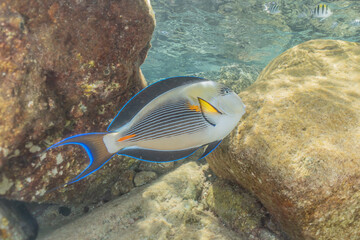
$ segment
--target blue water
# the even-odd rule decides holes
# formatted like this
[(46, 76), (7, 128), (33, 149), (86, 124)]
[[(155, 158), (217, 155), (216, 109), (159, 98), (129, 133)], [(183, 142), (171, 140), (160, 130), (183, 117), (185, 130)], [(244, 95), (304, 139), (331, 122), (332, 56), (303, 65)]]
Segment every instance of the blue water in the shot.
[[(141, 68), (147, 80), (151, 82), (171, 76), (188, 75), (199, 75), (210, 78), (230, 73), (242, 72), (253, 76), (268, 64), (272, 59), (291, 47), (311, 39), (336, 39), (360, 42), (360, 1), (329, 1), (325, 2), (315, 1), (276, 1), (279, 7), (280, 13), (272, 14), (265, 11), (264, 4), (269, 1), (244, 0), (151, 0), (157, 23), (152, 41), (152, 47), (145, 62)], [(318, 3), (326, 3), (333, 13), (330, 17), (323, 19), (311, 17), (311, 11)]]

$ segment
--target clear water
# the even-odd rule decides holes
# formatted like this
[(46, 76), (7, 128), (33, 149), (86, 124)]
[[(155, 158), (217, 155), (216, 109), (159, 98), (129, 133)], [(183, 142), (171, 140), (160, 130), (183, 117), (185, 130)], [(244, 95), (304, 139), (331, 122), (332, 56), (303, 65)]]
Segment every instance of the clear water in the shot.
[[(329, 1), (323, 2), (310, 0), (304, 1), (289, 0), (285, 1), (276, 1), (280, 12), (276, 13), (266, 12), (265, 5), (270, 1), (250, 0), (150, 0), (155, 12), (157, 24), (152, 39), (152, 47), (145, 62), (141, 67), (146, 79), (150, 83), (160, 79), (174, 76), (191, 75), (202, 76), (213, 80), (226, 79), (228, 84), (241, 78), (245, 86), (249, 85), (256, 79), (257, 75), (272, 59), (293, 46), (312, 39), (335, 39), (360, 42), (360, 0), (346, 1)], [(314, 18), (310, 12), (320, 3), (327, 3), (334, 14), (326, 18)], [(58, 221), (70, 221), (65, 218), (70, 210), (63, 207), (51, 206), (48, 214), (53, 219), (57, 211), (65, 217)], [(49, 207), (44, 205), (36, 210), (40, 212)], [(240, 90), (238, 85), (234, 84), (235, 93)], [(43, 223), (47, 220), (45, 213)], [(80, 207), (76, 211), (84, 211)]]
[[(335, 39), (360, 42), (360, 1), (328, 1), (324, 2), (308, 0), (304, 1), (291, 0), (287, 1), (276, 1), (279, 7), (280, 13), (272, 14), (265, 11), (264, 5), (270, 1), (250, 0), (151, 0), (157, 23), (152, 41), (152, 47), (145, 62), (141, 68), (147, 80), (151, 82), (167, 77), (185, 75), (199, 75), (210, 78), (218, 78), (226, 72), (241, 72), (253, 74), (265, 67), (272, 59), (291, 47), (311, 39)], [(311, 11), (320, 3), (326, 3), (330, 8), (333, 14), (325, 19), (316, 18), (311, 15)]]

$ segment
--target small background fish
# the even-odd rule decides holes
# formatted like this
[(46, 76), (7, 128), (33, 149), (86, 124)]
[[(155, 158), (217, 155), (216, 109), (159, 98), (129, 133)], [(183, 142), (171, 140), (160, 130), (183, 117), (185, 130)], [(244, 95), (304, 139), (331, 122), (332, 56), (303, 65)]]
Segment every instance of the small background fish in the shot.
[(352, 21), (351, 24), (351, 25), (356, 26), (360, 26), (360, 19), (356, 19)]
[(265, 11), (270, 14), (277, 14), (281, 12), (279, 9), (279, 5), (276, 2), (272, 1), (274, 2), (269, 2), (264, 4), (264, 11)]
[(326, 18), (332, 15), (332, 13), (329, 6), (325, 4), (321, 4), (317, 5), (311, 12), (311, 15), (316, 18)]

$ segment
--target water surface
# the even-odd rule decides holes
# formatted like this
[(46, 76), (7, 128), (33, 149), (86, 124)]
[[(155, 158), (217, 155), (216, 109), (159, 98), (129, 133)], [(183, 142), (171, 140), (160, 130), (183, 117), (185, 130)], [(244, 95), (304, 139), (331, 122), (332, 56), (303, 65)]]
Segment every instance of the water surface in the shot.
[[(152, 47), (145, 62), (141, 68), (147, 80), (151, 82), (171, 76), (188, 75), (199, 75), (210, 78), (221, 78), (225, 71), (252, 73), (258, 72), (268, 64), (272, 59), (291, 47), (311, 39), (335, 39), (360, 42), (360, 1), (329, 1), (325, 2), (309, 0), (305, 1), (276, 1), (279, 7), (280, 13), (274, 14), (266, 12), (264, 6), (269, 1), (249, 0), (152, 0), (151, 3), (155, 13), (157, 24), (152, 41)], [(326, 3), (333, 13), (330, 17), (324, 19), (312, 17), (311, 10), (321, 3)]]

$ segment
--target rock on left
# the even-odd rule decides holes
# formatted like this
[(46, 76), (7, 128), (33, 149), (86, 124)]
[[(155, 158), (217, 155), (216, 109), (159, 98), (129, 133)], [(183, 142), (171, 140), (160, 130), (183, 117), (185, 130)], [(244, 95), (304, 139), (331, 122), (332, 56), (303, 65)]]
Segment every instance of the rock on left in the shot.
[(77, 183), (45, 195), (47, 190), (65, 183), (85, 168), (88, 163), (88, 157), (80, 147), (65, 146), (48, 152), (39, 156), (41, 152), (51, 145), (66, 137), (80, 133), (105, 131), (108, 125), (121, 107), (135, 94), (147, 85), (139, 67), (144, 61), (150, 46), (150, 41), (155, 25), (154, 13), (148, 0), (117, 1), (52, 0), (46, 1), (24, 0), (20, 1), (4, 0), (0, 3), (0, 189), (0, 196), (9, 199), (25, 201), (46, 202), (68, 204), (84, 202), (96, 202), (110, 192), (111, 186), (122, 178), (122, 174), (137, 162), (127, 158), (115, 157), (102, 169), (95, 174)]

